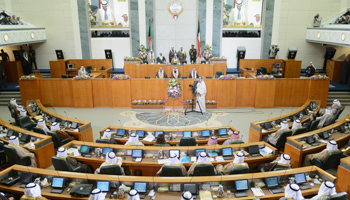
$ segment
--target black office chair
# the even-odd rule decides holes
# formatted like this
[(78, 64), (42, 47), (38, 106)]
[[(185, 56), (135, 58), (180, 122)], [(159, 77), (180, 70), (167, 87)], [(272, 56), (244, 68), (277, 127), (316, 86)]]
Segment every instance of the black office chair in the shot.
[(89, 75), (90, 74), (92, 70), (92, 66), (86, 66), (86, 71)]
[(286, 142), (287, 142), (287, 137), (288, 137), (292, 135), (292, 131), (290, 130), (286, 130), (282, 132), (279, 138), (276, 143), (276, 145), (270, 144), (272, 145), (278, 149), (279, 150), (283, 150)]
[(323, 127), (329, 126), (330, 125), (334, 123), (335, 123), (336, 117), (335, 115), (332, 115), (331, 118), (332, 119), (327, 122), (326, 120), (326, 123), (324, 123)]
[(6, 163), (6, 154), (4, 150), (4, 144), (2, 143), (0, 143), (0, 162), (1, 164), (4, 160)]
[(96, 142), (97, 143), (101, 143), (110, 144), (111, 143), (110, 140), (106, 139), (96, 139), (95, 143)]
[(108, 166), (104, 166), (100, 168), (100, 174), (116, 175), (124, 175), (124, 168), (119, 166), (120, 165), (106, 165)]
[(192, 137), (182, 137), (180, 140), (180, 142), (179, 146), (194, 146), (198, 145), (196, 143), (196, 139)]
[(262, 67), (260, 68), (263, 75), (269, 74), (267, 72), (267, 68), (266, 67)]
[(213, 176), (218, 175), (215, 172), (215, 170), (213, 164), (197, 164), (194, 169), (192, 177), (193, 176)]
[(29, 156), (23, 157), (19, 157), (14, 147), (8, 146), (9, 145), (4, 145), (4, 150), (6, 154), (9, 164), (12, 165), (17, 164), (27, 166), (31, 165), (31, 161)]
[(234, 140), (229, 144), (242, 144), (245, 143), (241, 140)]
[(170, 146), (170, 144), (155, 144), (155, 146)]
[(46, 135), (45, 131), (41, 128), (39, 127), (33, 127), (33, 132), (35, 132), (41, 134)]
[(10, 112), (13, 110), (13, 106), (12, 108), (11, 103), (8, 103), (8, 108)]
[(69, 78), (68, 75), (64, 74), (63, 75), (62, 73), (61, 78)]
[(344, 111), (345, 107), (346, 106), (342, 106), (339, 110), (338, 108), (338, 111), (337, 111), (335, 120), (338, 120), (339, 117), (342, 112)]
[(318, 125), (320, 121), (319, 118), (318, 120), (314, 120), (311, 124), (308, 130), (309, 132), (312, 131), (316, 130)]
[(340, 163), (340, 160), (343, 154), (342, 151), (338, 151), (340, 150), (329, 153), (329, 155), (322, 161), (316, 158), (312, 159), (311, 162), (314, 166), (315, 165), (320, 168), (324, 170), (330, 169), (334, 169), (337, 168)]
[(74, 169), (71, 168), (68, 163), (66, 159), (64, 158), (62, 158), (54, 156), (52, 158), (52, 163), (56, 171), (60, 171), (75, 172), (82, 172), (82, 170), (81, 166), (79, 166)]
[(220, 71), (217, 71), (215, 75), (215, 78), (218, 78), (222, 75), (224, 75), (224, 73)]
[(56, 150), (60, 147), (68, 143), (69, 141), (70, 143), (70, 139), (67, 138), (63, 140), (60, 140), (60, 139), (55, 132), (49, 131), (48, 130), (47, 134), (52, 137), (52, 142), (53, 140), (55, 150)]
[(161, 173), (157, 176), (164, 177), (176, 177), (183, 176), (182, 173), (182, 168), (179, 166), (173, 166), (163, 165)]
[(296, 130), (293, 135), (294, 137), (294, 135), (298, 135), (306, 132), (307, 130), (307, 128), (305, 127), (301, 127), (297, 129)]
[(29, 116), (23, 116), (25, 117), (20, 117), (18, 120), (19, 126), (24, 129), (31, 131), (33, 129), (34, 129), (35, 126), (37, 126), (37, 124), (31, 120)]
[(230, 171), (229, 175), (240, 174), (245, 174), (249, 173), (249, 169), (250, 170), (248, 166), (244, 166), (236, 168), (235, 168)]
[(336, 193), (338, 194), (330, 195), (329, 198), (328, 196), (326, 200), (347, 200), (348, 198), (348, 194), (346, 192), (342, 192), (340, 193)]

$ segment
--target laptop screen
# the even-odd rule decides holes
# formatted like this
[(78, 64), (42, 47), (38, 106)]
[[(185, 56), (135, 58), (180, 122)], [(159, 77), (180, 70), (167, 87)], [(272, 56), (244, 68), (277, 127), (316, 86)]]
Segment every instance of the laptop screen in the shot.
[(299, 173), (294, 175), (296, 183), (297, 184), (302, 184), (307, 182), (306, 179), (305, 173)]
[(325, 139), (329, 138), (329, 134), (328, 131), (324, 131), (322, 134), (323, 138)]
[(146, 193), (147, 191), (147, 182), (134, 182), (134, 189), (138, 191), (140, 193)]
[(82, 153), (86, 153), (87, 155), (90, 151), (90, 147), (85, 145), (81, 145), (80, 152)]
[(223, 148), (222, 151), (222, 155), (225, 156), (232, 156), (232, 148)]
[(210, 135), (210, 131), (208, 130), (202, 130), (202, 137), (209, 137)]
[(163, 134), (163, 131), (155, 131), (155, 136), (157, 139), (158, 135)]
[(244, 180), (235, 180), (236, 191), (237, 190), (246, 190), (250, 189), (248, 187), (248, 180), (246, 179)]
[(142, 130), (137, 130), (136, 133), (139, 137), (144, 137), (144, 131)]
[(190, 191), (192, 195), (197, 195), (198, 193), (198, 187), (197, 183), (184, 183), (183, 186), (183, 191)]
[(8, 130), (7, 135), (7, 137), (13, 136), (14, 135), (14, 131), (12, 130)]
[(108, 192), (110, 188), (109, 186), (110, 182), (108, 181), (97, 181), (97, 188), (101, 190), (103, 192)]
[(196, 156), (198, 156), (200, 152), (205, 152), (205, 149), (197, 149), (195, 150)]
[(32, 182), (32, 173), (22, 172), (21, 173), (20, 177), (19, 182), (23, 184), (27, 184)]
[(266, 181), (267, 188), (274, 188), (279, 186), (278, 181), (278, 177), (276, 176), (274, 177), (269, 177), (265, 178), (265, 183)]
[(252, 145), (248, 147), (248, 150), (250, 154), (259, 154), (259, 146), (257, 145)]
[(56, 122), (57, 118), (56, 117), (52, 117), (51, 120), (52, 123)]
[(64, 182), (64, 178), (58, 177), (53, 177), (52, 182), (52, 187), (55, 188), (63, 188)]
[(132, 157), (138, 158), (142, 158), (142, 149), (133, 149), (132, 152)]
[(227, 135), (227, 131), (226, 128), (222, 128), (224, 129), (219, 129), (219, 135)]
[(184, 131), (183, 133), (183, 137), (192, 137), (192, 132), (190, 131)]
[(123, 129), (117, 129), (117, 135), (120, 136), (124, 136), (125, 132), (125, 130)]
[(72, 122), (71, 127), (71, 128), (76, 129), (78, 125), (78, 123), (76, 122)]
[(109, 147), (103, 147), (103, 155), (107, 155), (106, 154), (113, 151), (113, 148)]

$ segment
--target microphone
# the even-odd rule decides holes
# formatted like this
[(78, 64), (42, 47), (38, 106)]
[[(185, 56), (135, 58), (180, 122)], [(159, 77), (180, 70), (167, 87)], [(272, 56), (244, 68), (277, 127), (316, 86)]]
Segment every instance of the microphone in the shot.
[(65, 110), (64, 113), (65, 113), (67, 118), (68, 118), (68, 116)]
[(232, 121), (231, 119), (227, 126), (229, 126)]
[(118, 120), (120, 124), (121, 128), (123, 127), (120, 120)]
[(57, 115), (57, 113), (54, 107), (51, 108), (55, 111), (56, 117)]
[(281, 117), (283, 111), (285, 110), (283, 108), (280, 114)]
[[(241, 149), (241, 144), (243, 143), (240, 143), (239, 146), (239, 152)], [(243, 140), (243, 138), (243, 134), (242, 137), (239, 139), (243, 142), (242, 138)]]
[(270, 118), (270, 117), (273, 112), (272, 111), (269, 115), (268, 120), (267, 118), (267, 122)]

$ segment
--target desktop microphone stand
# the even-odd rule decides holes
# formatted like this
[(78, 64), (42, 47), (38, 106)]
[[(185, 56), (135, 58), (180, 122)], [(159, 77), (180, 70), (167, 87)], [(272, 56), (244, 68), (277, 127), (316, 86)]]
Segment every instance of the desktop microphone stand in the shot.
[[(200, 111), (198, 111), (194, 110), (194, 103), (195, 103), (194, 99), (195, 93), (192, 93), (192, 102), (191, 100), (192, 104), (192, 107), (191, 105), (192, 109), (189, 111), (187, 111), (188, 107), (190, 103), (188, 104), (187, 105), (185, 111), (185, 115), (187, 115), (187, 113), (193, 112), (197, 113), (201, 113), (203, 116), (203, 113), (199, 103), (198, 104), (198, 105), (200, 109)], [(196, 104), (198, 101), (199, 100), (196, 100)]]

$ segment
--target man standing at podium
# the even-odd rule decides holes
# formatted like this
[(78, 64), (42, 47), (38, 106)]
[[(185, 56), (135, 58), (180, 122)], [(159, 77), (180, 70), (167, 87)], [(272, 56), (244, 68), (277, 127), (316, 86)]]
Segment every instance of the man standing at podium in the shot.
[(196, 89), (197, 94), (196, 109), (196, 111), (202, 111), (203, 113), (207, 111), (206, 110), (205, 97), (207, 92), (206, 85), (202, 77), (201, 76), (198, 80), (197, 91)]
[(190, 62), (191, 64), (196, 63), (197, 55), (197, 49), (195, 49), (193, 43), (191, 46), (193, 47), (189, 50), (190, 58)]
[(186, 53), (183, 49), (183, 47), (180, 47), (180, 50), (178, 52), (178, 57), (180, 61), (181, 65), (185, 60), (186, 62)]

